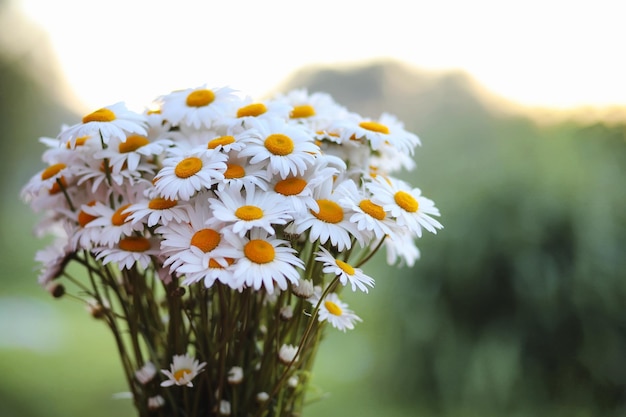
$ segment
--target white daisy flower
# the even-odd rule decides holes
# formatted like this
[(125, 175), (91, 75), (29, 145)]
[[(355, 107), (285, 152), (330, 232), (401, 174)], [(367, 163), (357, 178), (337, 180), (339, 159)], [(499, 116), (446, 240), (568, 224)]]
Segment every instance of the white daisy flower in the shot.
[(26, 199), (36, 195), (43, 190), (55, 192), (54, 191), (59, 187), (58, 182), (68, 184), (68, 178), (70, 178), (70, 182), (74, 174), (72, 171), (72, 167), (63, 162), (56, 162), (51, 164), (44, 169), (35, 174), (21, 190), (21, 195), (23, 199)]
[(178, 200), (172, 200), (160, 197), (156, 197), (149, 199), (145, 199), (131, 205), (126, 210), (130, 212), (129, 219), (132, 223), (145, 223), (148, 227), (152, 227), (156, 225), (165, 225), (172, 221), (180, 223), (186, 221), (188, 217), (187, 206), (183, 204), (179, 204)]
[(135, 372), (135, 376), (138, 381), (143, 385), (145, 385), (149, 382), (156, 376), (157, 372), (156, 366), (152, 362), (148, 361), (139, 369)]
[(254, 164), (262, 162), (268, 164), (268, 170), (273, 174), (279, 174), (283, 179), (292, 174), (296, 175), (304, 173), (314, 162), (315, 156), (319, 154), (319, 147), (315, 144), (309, 131), (301, 127), (287, 124), (285, 120), (277, 119), (255, 120), (250, 124), (258, 134), (246, 140), (246, 148), (241, 151), (240, 156), (244, 157), (251, 156), (250, 163)]
[(174, 126), (182, 125), (196, 129), (203, 127), (208, 129), (212, 127), (216, 122), (229, 113), (233, 105), (233, 101), (238, 97), (234, 94), (234, 90), (227, 87), (217, 88), (209, 88), (205, 85), (199, 87), (176, 91), (164, 96), (159, 99), (162, 117)]
[(250, 238), (239, 236), (233, 233), (228, 233), (224, 236), (233, 248), (232, 253), (224, 255), (235, 259), (233, 277), (237, 288), (251, 287), (259, 291), (263, 286), (268, 294), (273, 294), (275, 284), (282, 290), (286, 290), (288, 281), (296, 285), (300, 277), (298, 269), (304, 269), (304, 262), (295, 255), (296, 251), (290, 247), (288, 242), (271, 236), (261, 229), (253, 229), (250, 233)]
[(295, 89), (286, 94), (277, 96), (275, 100), (284, 101), (292, 108), (289, 117), (291, 123), (305, 124), (314, 131), (323, 131), (327, 130), (331, 121), (344, 118), (348, 112), (344, 107), (336, 103), (330, 94), (319, 92), (309, 93), (306, 89)]
[(250, 164), (247, 158), (243, 158), (234, 153), (229, 153), (227, 162), (226, 163), (227, 167), (224, 173), (224, 179), (219, 183), (217, 188), (221, 191), (228, 187), (241, 189), (243, 187), (255, 186), (265, 191), (268, 186), (269, 174), (262, 164)]
[(229, 401), (225, 400), (220, 400), (219, 409), (219, 415), (224, 416), (230, 416), (231, 412), (231, 404)]
[(393, 265), (399, 263), (400, 266), (405, 265), (409, 267), (413, 267), (415, 263), (420, 257), (420, 252), (414, 241), (415, 237), (408, 229), (400, 228), (397, 232), (385, 238), (384, 243), (386, 251), (386, 260), (389, 265)]
[(334, 327), (344, 332), (348, 329), (353, 330), (356, 321), (363, 321), (354, 312), (349, 309), (347, 304), (341, 301), (336, 293), (330, 293), (319, 303), (321, 296), (321, 290), (318, 286), (316, 289), (316, 294), (308, 300), (313, 306), (317, 306), (319, 302), (318, 319), (319, 322), (327, 321)]
[(227, 379), (228, 383), (232, 385), (236, 385), (240, 384), (243, 380), (244, 375), (243, 368), (242, 368), (238, 366), (233, 366), (229, 371), (227, 375)]
[(91, 250), (96, 255), (96, 259), (101, 260), (103, 265), (110, 263), (115, 263), (122, 269), (130, 269), (137, 264), (142, 268), (147, 268), (151, 262), (151, 257), (159, 255), (159, 240), (156, 238), (146, 238), (142, 236), (132, 236), (123, 237), (112, 247), (96, 247)]
[(227, 128), (232, 129), (246, 129), (249, 125), (248, 121), (255, 119), (259, 120), (276, 118), (286, 120), (289, 115), (292, 107), (283, 101), (270, 100), (266, 101), (255, 101), (249, 97), (245, 97), (238, 105), (231, 116), (223, 118), (220, 122)]
[(217, 198), (209, 198), (209, 203), (214, 217), (220, 220), (231, 224), (232, 231), (242, 236), (253, 228), (263, 228), (268, 234), (275, 234), (273, 226), (286, 224), (291, 218), (288, 207), (282, 204), (280, 198), (274, 193), (257, 191), (255, 186), (247, 186), (244, 191), (237, 187), (226, 187), (220, 191), (216, 191)]
[(418, 136), (404, 129), (404, 125), (395, 116), (385, 113), (383, 113), (378, 120), (374, 120), (361, 118), (355, 121), (351, 119), (345, 119), (338, 122), (335, 126), (341, 133), (343, 141), (365, 139), (374, 151), (380, 149), (383, 143), (387, 143), (398, 148), (401, 151), (412, 155), (415, 147), (421, 144)]
[(333, 274), (339, 277), (340, 283), (345, 286), (350, 283), (353, 291), (356, 291), (356, 288), (364, 292), (368, 292), (367, 286), (372, 287), (374, 286), (374, 279), (364, 274), (362, 270), (354, 267), (346, 262), (335, 258), (329, 251), (324, 248), (321, 248), (316, 254), (315, 260), (323, 263), (323, 272)]
[(389, 213), (399, 227), (406, 227), (421, 238), (423, 228), (432, 233), (436, 234), (438, 229), (444, 228), (433, 216), (440, 216), (439, 210), (435, 206), (433, 201), (421, 195), (421, 190), (418, 188), (411, 188), (410, 184), (398, 179), (375, 177), (377, 178), (373, 181), (365, 185), (372, 195), (372, 201), (377, 204), (382, 206), (385, 211)]
[(293, 223), (289, 224), (286, 229), (287, 233), (292, 233), (298, 235), (308, 232), (310, 242), (318, 241), (323, 244), (330, 240), (331, 244), (340, 251), (351, 248), (353, 238), (362, 243), (364, 242), (364, 238), (363, 233), (359, 230), (355, 224), (349, 221), (352, 212), (348, 211), (338, 203), (338, 196), (334, 195), (332, 189), (333, 183), (332, 178), (319, 186), (314, 191), (314, 197), (319, 208), (318, 210), (309, 210), (302, 215), (294, 219)]
[(96, 228), (99, 232), (92, 243), (98, 245), (102, 245), (112, 247), (120, 240), (122, 236), (131, 236), (133, 232), (143, 230), (143, 225), (131, 222), (128, 218), (131, 214), (127, 210), (131, 204), (127, 203), (120, 206), (114, 210), (108, 206), (100, 202), (90, 205), (83, 205), (81, 209), (85, 214), (86, 220), (89, 216), (96, 217), (91, 219), (85, 224), (84, 228)]
[(99, 139), (106, 144), (113, 138), (124, 140), (128, 134), (132, 134), (147, 135), (147, 124), (145, 116), (134, 112), (127, 109), (125, 104), (120, 102), (109, 106), (104, 107), (84, 116), (81, 123), (67, 128), (58, 135), (59, 140), (70, 143), (70, 147), (74, 147), (78, 138), (92, 136)]
[(172, 145), (172, 141), (168, 139), (162, 139), (151, 141), (146, 135), (131, 135), (122, 140), (119, 138), (112, 138), (106, 148), (97, 152), (92, 156), (96, 159), (108, 159), (112, 173), (118, 173), (124, 169), (131, 171), (136, 171), (142, 158), (144, 163), (148, 163), (147, 159), (155, 155), (161, 155), (165, 149)]
[(165, 403), (165, 399), (160, 395), (156, 395), (148, 398), (148, 403), (147, 403), (149, 411), (150, 410), (157, 410), (162, 407)]
[(73, 253), (71, 246), (67, 243), (67, 238), (58, 238), (54, 243), (41, 250), (37, 251), (35, 255), (35, 261), (41, 264), (38, 280), (39, 284), (44, 286), (60, 276), (63, 272), (65, 267), (69, 261), (70, 257)]
[(245, 148), (245, 144), (243, 140), (251, 135), (248, 131), (244, 131), (237, 134), (216, 135), (214, 134), (210, 137), (206, 143), (207, 149), (219, 151), (226, 153), (233, 151), (238, 152)]
[(224, 178), (223, 174), (226, 169), (225, 163), (227, 156), (220, 152), (206, 152), (192, 153), (185, 156), (179, 156), (165, 159), (163, 162), (163, 167), (155, 177), (155, 190), (163, 197), (172, 200), (182, 200), (187, 201), (197, 192), (203, 189), (211, 189), (212, 186)]
[(193, 356), (187, 353), (183, 355), (174, 355), (172, 363), (170, 365), (170, 370), (161, 370), (161, 372), (169, 378), (160, 383), (162, 387), (167, 387), (175, 385), (182, 386), (193, 387), (192, 381), (203, 369), (206, 365), (206, 362), (199, 363), (199, 361)]

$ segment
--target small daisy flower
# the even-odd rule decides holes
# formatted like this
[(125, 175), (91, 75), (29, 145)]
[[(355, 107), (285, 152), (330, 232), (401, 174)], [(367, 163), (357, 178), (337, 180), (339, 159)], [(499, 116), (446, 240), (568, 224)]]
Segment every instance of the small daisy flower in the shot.
[(172, 200), (160, 197), (155, 197), (150, 199), (145, 199), (131, 205), (126, 209), (130, 214), (128, 218), (132, 223), (145, 223), (148, 227), (152, 227), (156, 225), (165, 225), (172, 221), (180, 223), (186, 221), (188, 215), (187, 210), (187, 206), (183, 204), (179, 204), (178, 200)]
[(145, 385), (153, 379), (157, 375), (157, 370), (155, 366), (152, 362), (148, 361), (139, 369), (135, 372), (135, 376), (138, 381), (143, 385)]
[(134, 134), (127, 137), (123, 140), (119, 138), (112, 138), (109, 143), (107, 148), (97, 152), (92, 156), (96, 159), (107, 159), (113, 173), (118, 173), (123, 169), (130, 171), (136, 171), (142, 158), (145, 162), (154, 155), (161, 155), (168, 147), (172, 145), (172, 141), (168, 139), (163, 139), (152, 141), (145, 135), (138, 135)]
[(440, 216), (439, 210), (435, 206), (433, 201), (421, 195), (421, 190), (418, 188), (413, 188), (407, 183), (398, 179), (383, 178), (375, 177), (377, 178), (373, 181), (365, 185), (372, 195), (372, 201), (380, 206), (393, 217), (399, 227), (407, 227), (420, 238), (424, 229), (434, 234), (444, 226), (431, 216)]
[(285, 120), (289, 115), (292, 108), (290, 105), (282, 101), (271, 100), (265, 101), (255, 101), (249, 97), (240, 102), (233, 115), (223, 118), (221, 123), (229, 129), (244, 129), (249, 125), (249, 121), (255, 119), (259, 120), (276, 118)]
[(229, 153), (223, 180), (218, 183), (218, 190), (222, 191), (226, 188), (231, 187), (240, 189), (243, 187), (255, 186), (265, 191), (268, 186), (269, 174), (262, 164), (250, 164), (247, 158), (243, 158), (234, 153)]
[(415, 237), (408, 229), (401, 228), (395, 233), (385, 238), (384, 243), (386, 251), (386, 260), (389, 265), (399, 264), (399, 266), (405, 265), (409, 267), (413, 267), (415, 263), (420, 257), (420, 252), (414, 241)]
[(362, 270), (358, 268), (355, 268), (346, 262), (335, 258), (329, 251), (324, 248), (320, 248), (320, 251), (317, 252), (316, 260), (323, 263), (323, 272), (333, 274), (339, 277), (342, 285), (346, 285), (350, 282), (353, 292), (357, 288), (362, 291), (367, 293), (368, 289), (367, 286), (372, 287), (374, 286), (374, 280), (370, 277), (364, 274)]
[(97, 228), (98, 232), (97, 234), (90, 233), (94, 238), (93, 244), (113, 247), (124, 236), (131, 236), (133, 232), (143, 230), (143, 224), (132, 223), (129, 219), (131, 213), (126, 210), (131, 206), (130, 202), (113, 209), (99, 201), (92, 205), (88, 204), (82, 206), (81, 210), (83, 213), (85, 223), (84, 228), (86, 229)]
[(199, 87), (176, 91), (164, 96), (159, 99), (161, 111), (161, 116), (169, 123), (174, 126), (182, 125), (196, 129), (203, 127), (209, 129), (219, 120), (230, 112), (236, 97), (233, 90), (227, 87), (217, 88), (209, 88), (205, 85)]
[(44, 286), (61, 275), (69, 261), (70, 256), (74, 253), (70, 245), (68, 244), (67, 239), (59, 238), (55, 242), (44, 249), (37, 251), (35, 255), (35, 261), (41, 264), (40, 272), (38, 277), (38, 281), (40, 285)]
[(242, 237), (232, 233), (225, 234), (225, 239), (227, 239), (233, 248), (232, 254), (224, 255), (235, 259), (234, 268), (234, 280), (237, 288), (251, 287), (259, 291), (263, 286), (268, 294), (273, 294), (275, 284), (282, 290), (286, 290), (288, 281), (296, 285), (300, 277), (298, 269), (304, 269), (304, 262), (295, 255), (296, 251), (288, 245), (288, 242), (271, 236), (261, 229), (253, 229), (250, 233), (250, 238)]
[(311, 280), (305, 279), (300, 279), (297, 283), (292, 285), (292, 292), (297, 296), (304, 299), (308, 299), (314, 295), (314, 286)]
[(291, 215), (285, 205), (281, 204), (281, 200), (275, 193), (263, 192), (252, 186), (247, 186), (244, 191), (238, 187), (228, 187), (216, 192), (217, 198), (209, 198), (209, 202), (214, 217), (232, 225), (232, 231), (242, 236), (253, 228), (261, 228), (270, 234), (276, 234), (273, 225), (284, 225), (291, 219)]
[(247, 147), (241, 151), (240, 156), (244, 157), (251, 156), (250, 163), (254, 164), (263, 162), (267, 164), (269, 171), (273, 174), (279, 174), (283, 179), (292, 174), (297, 175), (302, 173), (314, 163), (315, 157), (319, 152), (319, 147), (315, 144), (309, 131), (300, 127), (287, 124), (284, 120), (276, 119), (256, 120), (251, 124), (257, 135), (246, 140)]
[(251, 135), (248, 131), (244, 131), (237, 134), (233, 134), (219, 135), (212, 134), (207, 141), (206, 144), (207, 149), (212, 150), (220, 151), (226, 153), (233, 151), (238, 152), (245, 148), (245, 144), (243, 140)]
[(165, 401), (163, 397), (161, 395), (157, 395), (148, 398), (148, 409), (153, 411), (158, 409), (165, 405)]
[[(330, 293), (321, 301), (318, 313), (318, 321), (322, 322), (327, 321), (334, 327), (344, 332), (349, 329), (354, 329), (355, 322), (362, 321), (354, 312), (349, 309), (347, 304), (341, 301), (336, 293)], [(321, 291), (318, 287), (315, 296), (308, 300), (314, 307), (318, 304), (321, 297)]]
[(231, 404), (229, 401), (225, 400), (220, 400), (219, 409), (219, 415), (224, 416), (229, 416), (231, 413)]
[(81, 123), (67, 128), (58, 135), (58, 139), (64, 142), (69, 142), (71, 149), (75, 146), (78, 138), (83, 137), (88, 137), (101, 138), (102, 142), (108, 144), (111, 138), (116, 138), (121, 140), (125, 140), (128, 134), (132, 134), (147, 135), (147, 124), (145, 116), (134, 112), (127, 109), (125, 104), (120, 102), (109, 106), (104, 107), (84, 116)]
[(137, 264), (143, 268), (147, 268), (151, 261), (151, 257), (159, 255), (159, 241), (155, 238), (146, 238), (142, 236), (133, 236), (122, 237), (114, 247), (97, 247), (91, 250), (96, 255), (96, 259), (101, 260), (103, 265), (110, 263), (115, 263), (122, 269), (130, 269)]
[(202, 152), (169, 158), (163, 161), (163, 167), (155, 177), (155, 187), (157, 192), (163, 197), (172, 200), (182, 200), (187, 201), (197, 192), (203, 189), (209, 189), (216, 183), (224, 178), (223, 174), (226, 169), (226, 164), (227, 156), (220, 152)]
[(275, 100), (281, 100), (287, 103), (291, 108), (289, 118), (291, 123), (305, 124), (314, 131), (322, 131), (328, 129), (329, 125), (331, 121), (343, 118), (348, 112), (344, 107), (336, 103), (330, 94), (319, 92), (309, 93), (306, 89), (295, 89), (284, 95), (279, 95)]
[(172, 363), (170, 365), (170, 370), (160, 370), (168, 378), (160, 384), (163, 387), (168, 387), (173, 385), (193, 387), (192, 381), (203, 369), (207, 364), (204, 362), (200, 363), (195, 357), (187, 353), (183, 355), (174, 355)]

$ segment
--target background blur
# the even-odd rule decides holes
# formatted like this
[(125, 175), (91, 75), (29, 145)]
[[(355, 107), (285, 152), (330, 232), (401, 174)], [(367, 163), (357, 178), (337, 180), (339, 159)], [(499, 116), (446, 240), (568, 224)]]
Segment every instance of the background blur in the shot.
[[(322, 54), (295, 33), (284, 33), (310, 50), (317, 65), (305, 65), (294, 71), (279, 66), (263, 93), (300, 87), (331, 93), (338, 102), (363, 115), (375, 117), (384, 111), (397, 115), (424, 143), (416, 153), (417, 170), (405, 176), (438, 204), (445, 229), (436, 236), (426, 235), (419, 243), (423, 255), (414, 268), (397, 269), (386, 266), (380, 258), (366, 269), (376, 280), (376, 288), (366, 296), (356, 294), (347, 301), (365, 321), (345, 335), (330, 331), (315, 367), (315, 390), (309, 398), (321, 397), (307, 409), (307, 416), (576, 416), (626, 416), (626, 193), (623, 186), (626, 172), (626, 94), (620, 95), (626, 83), (615, 83), (608, 100), (579, 96), (557, 107), (558, 95), (550, 99), (504, 97), (465, 70), (432, 68), (408, 61), (397, 48), (412, 49), (421, 41), (407, 33), (377, 32), (391, 52), (337, 63), (337, 57)], [(95, 91), (89, 96), (72, 82), (72, 72), (92, 77), (93, 83), (117, 93), (117, 100), (133, 97), (131, 87), (118, 84), (119, 74), (104, 80), (96, 68), (131, 49), (117, 64), (128, 69), (150, 60), (157, 71), (161, 61), (197, 62), (190, 56), (182, 56), (170, 47), (174, 41), (195, 43), (199, 53), (211, 54), (211, 45), (167, 31), (167, 47), (148, 57), (143, 44), (104, 42), (109, 33), (140, 30), (147, 43), (158, 43), (165, 36), (110, 20), (107, 33), (84, 33), (85, 22), (101, 25), (106, 13), (74, 14), (74, 9), (63, 9), (55, 25), (77, 26), (73, 38), (90, 41), (102, 60), (73, 51), (78, 67), (69, 68), (52, 29), (27, 16), (42, 16), (52, 4), (67, 6), (70, 2), (0, 1), (0, 224), (0, 417), (133, 416), (130, 401), (111, 396), (126, 389), (111, 337), (100, 323), (94, 322), (78, 302), (54, 300), (36, 284), (33, 255), (45, 245), (30, 233), (37, 218), (19, 199), (19, 190), (41, 166), (39, 136), (56, 136), (62, 123), (75, 124), (83, 113), (113, 101)], [(607, 3), (599, 2), (592, 11), (575, 4), (535, 23), (553, 29), (556, 38), (547, 39), (553, 55), (537, 56), (535, 67), (578, 92), (603, 91), (602, 75), (609, 79), (615, 66), (572, 83), (566, 70), (553, 74), (560, 56), (574, 69), (574, 58), (604, 66), (606, 44), (615, 41), (610, 13), (596, 15)], [(352, 9), (354, 16), (329, 14), (315, 26), (312, 20), (300, 28), (303, 32), (335, 30), (338, 41), (354, 31), (371, 31), (374, 21), (359, 22), (359, 8)], [(507, 26), (497, 22), (477, 28), (487, 41), (513, 41), (514, 50), (491, 50), (499, 56), (524, 53), (524, 37), (488, 36), (489, 29), (505, 30)], [(267, 48), (268, 63), (249, 56), (249, 79), (280, 53), (280, 38), (249, 38)], [(584, 27), (600, 22), (601, 41), (575, 37), (572, 44), (559, 28)], [(439, 23), (461, 43), (465, 32), (454, 31), (463, 22), (453, 7)], [(211, 79), (197, 81), (182, 68), (178, 87), (190, 87)], [(235, 56), (257, 53), (257, 46), (244, 44), (230, 52)], [(405, 14), (387, 12), (377, 17), (404, 24)], [(152, 97), (169, 91), (170, 86), (153, 81)], [(573, 22), (571, 12), (588, 12), (585, 22)], [(502, 67), (499, 75), (527, 82)], [(229, 64), (218, 56), (205, 67)], [(236, 13), (230, 19), (233, 32), (240, 30)], [(260, 33), (271, 23), (257, 16)], [(415, 26), (426, 21), (417, 13)], [(441, 49), (453, 45), (442, 38)], [(130, 77), (140, 89), (142, 80)]]

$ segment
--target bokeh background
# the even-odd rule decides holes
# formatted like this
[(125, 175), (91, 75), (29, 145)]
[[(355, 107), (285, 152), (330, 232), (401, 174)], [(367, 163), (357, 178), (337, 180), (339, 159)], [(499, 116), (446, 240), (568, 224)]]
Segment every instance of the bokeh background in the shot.
[[(120, 100), (134, 100), (205, 82), (223, 84), (230, 75), (258, 95), (300, 87), (331, 93), (338, 102), (364, 115), (376, 117), (384, 111), (397, 115), (424, 143), (415, 156), (418, 169), (404, 176), (437, 202), (446, 229), (419, 242), (422, 257), (413, 268), (389, 268), (380, 256), (366, 270), (376, 278), (376, 288), (366, 296), (355, 294), (347, 300), (365, 321), (349, 334), (329, 332), (316, 365), (308, 417), (325, 416), (484, 416), (626, 416), (626, 141), (626, 83), (611, 76), (625, 68), (611, 64), (614, 43), (624, 39), (607, 2), (581, 3), (487, 3), (470, 15), (465, 2), (442, 2), (434, 23), (419, 1), (412, 15), (393, 2), (352, 3), (348, 10), (323, 2), (281, 14), (290, 4), (272, 1), (246, 14), (245, 7), (220, 15), (205, 14), (184, 31), (151, 16), (159, 1), (123, 8), (115, 2), (60, 2), (0, 0), (0, 386), (0, 417), (133, 416), (131, 401), (113, 396), (126, 390), (111, 338), (102, 324), (92, 320), (81, 304), (68, 299), (54, 300), (36, 284), (34, 253), (45, 245), (31, 234), (37, 218), (19, 198), (19, 190), (42, 165), (39, 136), (56, 136), (62, 123), (77, 123), (84, 112)], [(549, 52), (536, 52), (525, 77), (514, 71), (539, 44), (531, 33), (521, 33), (522, 26), (542, 33)], [(478, 61), (435, 60), (429, 53), (438, 48), (460, 58), (476, 54)], [(181, 1), (182, 14), (171, 11), (171, 19), (192, 18), (193, 2)], [(491, 50), (473, 49), (472, 26)], [(232, 30), (215, 35), (215, 20), (225, 20)], [(405, 54), (413, 49), (424, 52), (424, 65)], [(171, 65), (180, 66), (180, 78), (165, 78)], [(440, 28), (425, 39), (419, 36), (422, 26)], [(74, 48), (62, 49), (61, 25)], [(492, 78), (477, 65), (491, 59)], [(397, 26), (395, 31), (377, 27), (384, 20)], [(294, 68), (278, 61), (279, 56), (291, 57)], [(576, 71), (591, 61), (586, 78)], [(503, 88), (507, 80), (524, 91)], [(120, 32), (130, 40), (124, 43), (112, 34)], [(193, 44), (193, 53), (175, 46)], [(540, 96), (539, 81), (549, 81)], [(236, 43), (228, 38), (242, 32)], [(353, 38), (362, 35), (365, 46)], [(371, 8), (378, 14), (363, 16)]]

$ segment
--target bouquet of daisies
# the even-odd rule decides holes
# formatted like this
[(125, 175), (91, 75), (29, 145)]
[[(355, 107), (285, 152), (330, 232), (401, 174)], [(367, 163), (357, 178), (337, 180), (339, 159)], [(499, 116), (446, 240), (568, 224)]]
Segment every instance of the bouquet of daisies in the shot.
[(227, 88), (201, 86), (160, 96), (144, 112), (131, 111), (121, 102), (84, 115), (81, 123), (63, 127), (56, 138), (42, 138), (46, 168), (34, 175), (24, 187), (21, 195), (42, 218), (35, 233), (56, 237), (50, 246), (35, 255), (41, 266), (39, 281), (56, 297), (65, 295), (82, 300), (92, 315), (108, 325), (114, 337), (138, 415), (187, 416), (289, 416), (301, 412), (315, 354), (325, 327), (350, 330), (360, 319), (341, 298), (342, 289), (367, 293), (375, 281), (360, 268), (382, 247), (388, 263), (412, 265), (420, 255), (415, 243), (425, 230), (434, 233), (442, 227), (433, 201), (421, 195), (420, 189), (392, 175), (399, 170), (415, 168), (411, 157), (420, 140), (392, 115), (383, 114), (377, 119), (367, 119), (339, 105), (327, 94), (297, 90), (259, 101)]

